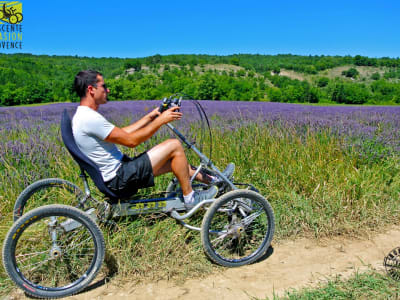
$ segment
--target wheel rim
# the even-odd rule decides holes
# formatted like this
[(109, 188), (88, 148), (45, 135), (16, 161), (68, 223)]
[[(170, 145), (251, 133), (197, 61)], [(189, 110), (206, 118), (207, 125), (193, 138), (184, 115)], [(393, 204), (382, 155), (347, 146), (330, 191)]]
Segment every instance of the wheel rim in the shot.
[(384, 260), (384, 264), (387, 274), (391, 277), (396, 280), (400, 280), (400, 247), (394, 249), (386, 256)]
[[(50, 216), (38, 219), (23, 227), (22, 231), (18, 232), (14, 240), (13, 251), (13, 261), (15, 269), (25, 283), (24, 286), (29, 289), (29, 286), (46, 291), (60, 291), (72, 288), (85, 280), (93, 269), (97, 256), (97, 246), (93, 234), (86, 225), (77, 219), (73, 218), (74, 222), (78, 222), (80, 226), (66, 233), (60, 224), (66, 224), (63, 222), (71, 222), (72, 219), (61, 216)], [(50, 236), (55, 233), (57, 234), (56, 243)]]
[[(263, 248), (268, 240), (269, 224), (267, 213), (262, 203), (258, 199), (242, 198), (235, 198), (237, 199), (227, 201), (216, 211), (211, 219), (210, 223), (208, 236), (212, 251), (220, 258), (228, 262), (240, 262), (252, 259), (256, 255), (260, 253), (261, 248)], [(246, 205), (251, 203), (251, 206)]]
[[(16, 208), (14, 212), (14, 220), (18, 219), (22, 215), (33, 209), (43, 205), (54, 204), (64, 204), (79, 208), (80, 202), (83, 199), (84, 195), (81, 190), (72, 186), (63, 183), (53, 182), (55, 183), (44, 184), (36, 189), (33, 193), (28, 196), (23, 205), (23, 207)], [(83, 209), (87, 209), (86, 207)]]

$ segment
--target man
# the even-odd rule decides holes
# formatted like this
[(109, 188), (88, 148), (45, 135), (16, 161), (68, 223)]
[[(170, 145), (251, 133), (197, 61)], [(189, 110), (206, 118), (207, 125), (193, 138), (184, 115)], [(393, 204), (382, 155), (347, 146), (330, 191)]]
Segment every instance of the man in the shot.
[[(154, 177), (170, 172), (176, 176), (181, 186), (186, 209), (190, 209), (203, 200), (214, 198), (219, 190), (213, 185), (208, 190), (200, 191), (193, 191), (190, 182), (190, 176), (194, 175), (194, 170), (189, 165), (181, 143), (176, 139), (169, 139), (134, 158), (130, 158), (122, 154), (115, 144), (118, 144), (133, 148), (147, 140), (162, 126), (172, 121), (181, 119), (182, 113), (178, 111), (179, 107), (173, 107), (160, 114), (158, 107), (136, 122), (126, 127), (119, 128), (112, 124), (97, 112), (100, 105), (107, 103), (107, 96), (109, 92), (105, 84), (101, 73), (90, 70), (78, 72), (74, 81), (74, 87), (81, 100), (72, 121), (73, 134), (76, 142), (81, 151), (97, 164), (102, 174), (104, 182), (113, 192), (122, 197), (135, 193), (137, 189), (154, 186)], [(198, 174), (196, 179), (207, 184), (216, 179), (206, 175)]]

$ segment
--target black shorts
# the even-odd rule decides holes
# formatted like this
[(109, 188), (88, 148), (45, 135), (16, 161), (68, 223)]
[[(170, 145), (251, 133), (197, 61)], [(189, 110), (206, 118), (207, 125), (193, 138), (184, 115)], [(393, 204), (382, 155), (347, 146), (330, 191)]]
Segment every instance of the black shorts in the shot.
[(154, 179), (152, 167), (148, 154), (145, 152), (133, 158), (124, 155), (121, 161), (121, 165), (117, 172), (115, 177), (111, 180), (106, 183), (107, 187), (120, 197), (127, 197), (132, 195), (136, 193), (138, 189), (150, 187), (154, 186)]

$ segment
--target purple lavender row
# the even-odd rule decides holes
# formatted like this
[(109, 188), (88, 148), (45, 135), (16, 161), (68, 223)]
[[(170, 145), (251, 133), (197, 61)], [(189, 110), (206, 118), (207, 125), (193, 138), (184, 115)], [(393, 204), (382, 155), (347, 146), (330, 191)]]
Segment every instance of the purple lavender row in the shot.
[[(273, 133), (278, 125), (281, 129), (294, 130), (300, 135), (310, 132), (319, 132), (329, 130), (333, 135), (344, 138), (357, 147), (367, 141), (371, 147), (375, 142), (389, 148), (396, 153), (400, 153), (400, 107), (396, 106), (311, 106), (295, 104), (260, 102), (208, 101), (200, 101), (210, 119), (213, 128), (221, 130), (229, 130), (255, 123), (260, 126), (265, 126)], [(10, 131), (21, 130), (32, 130), (38, 134), (49, 126), (57, 126), (60, 121), (61, 112), (66, 108), (72, 115), (78, 103), (64, 103), (33, 107), (18, 107), (0, 108), (0, 156), (9, 142), (7, 138)], [(101, 107), (100, 112), (117, 125), (122, 125), (138, 118), (159, 105), (160, 101), (115, 101)], [(198, 114), (193, 104), (184, 100), (182, 108), (185, 117), (177, 127), (184, 132), (192, 122), (198, 120)]]

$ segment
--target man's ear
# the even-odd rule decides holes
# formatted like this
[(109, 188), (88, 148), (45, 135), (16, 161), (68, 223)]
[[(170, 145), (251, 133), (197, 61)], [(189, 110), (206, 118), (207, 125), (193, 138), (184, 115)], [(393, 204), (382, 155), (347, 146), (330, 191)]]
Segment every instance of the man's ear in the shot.
[(92, 85), (88, 85), (87, 89), (87, 93), (91, 94), (89, 95), (94, 95), (94, 87)]

